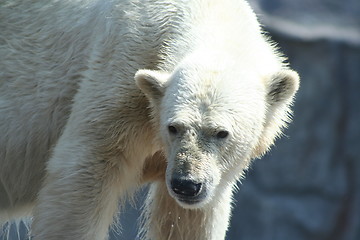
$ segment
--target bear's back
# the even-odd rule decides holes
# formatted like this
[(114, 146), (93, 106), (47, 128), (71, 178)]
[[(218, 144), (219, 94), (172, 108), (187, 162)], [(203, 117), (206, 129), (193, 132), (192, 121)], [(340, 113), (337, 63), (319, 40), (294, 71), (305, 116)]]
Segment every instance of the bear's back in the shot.
[[(58, 139), (70, 113), (73, 98), (77, 91), (82, 72), (86, 70), (86, 57), (89, 53), (89, 46), (91, 38), (91, 23), (79, 10), (77, 18), (69, 9), (63, 8), (66, 2), (68, 5), (71, 1), (62, 1), (43, 3), (39, 1), (18, 1), (4, 1), (0, 3), (0, 134), (0, 174), (5, 185), (0, 185), (0, 209), (20, 204), (23, 198), (31, 201), (35, 198), (44, 174), (45, 162), (49, 157), (51, 149)], [(26, 178), (20, 178), (22, 172), (27, 172)], [(21, 188), (9, 188), (5, 186), (24, 186)], [(8, 175), (11, 169), (13, 175)], [(64, 13), (69, 10), (69, 14)], [(7, 200), (6, 195), (10, 195)]]

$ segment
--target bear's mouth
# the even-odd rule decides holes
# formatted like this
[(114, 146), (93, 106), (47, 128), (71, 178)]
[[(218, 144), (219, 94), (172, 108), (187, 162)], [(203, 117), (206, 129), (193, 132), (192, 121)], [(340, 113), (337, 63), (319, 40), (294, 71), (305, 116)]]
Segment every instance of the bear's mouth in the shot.
[(188, 205), (195, 205), (201, 203), (205, 198), (205, 196), (192, 198), (180, 196), (176, 196), (176, 200), (177, 200), (182, 203)]

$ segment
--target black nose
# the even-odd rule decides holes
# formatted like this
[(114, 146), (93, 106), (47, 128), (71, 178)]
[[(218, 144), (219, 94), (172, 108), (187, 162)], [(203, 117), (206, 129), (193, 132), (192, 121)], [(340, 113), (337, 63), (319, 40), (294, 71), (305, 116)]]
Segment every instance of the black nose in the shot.
[(174, 193), (188, 197), (193, 197), (197, 196), (200, 192), (202, 183), (197, 183), (193, 181), (180, 179), (174, 178), (176, 179), (172, 179), (171, 183), (171, 187), (174, 192)]

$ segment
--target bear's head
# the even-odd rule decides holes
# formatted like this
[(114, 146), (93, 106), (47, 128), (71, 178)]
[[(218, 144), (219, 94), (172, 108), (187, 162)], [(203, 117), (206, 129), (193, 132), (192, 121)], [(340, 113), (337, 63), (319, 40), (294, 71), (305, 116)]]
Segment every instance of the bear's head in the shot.
[(184, 61), (171, 73), (148, 70), (139, 70), (135, 77), (137, 85), (148, 98), (152, 108), (154, 120), (158, 127), (167, 160), (166, 181), (169, 193), (180, 205), (186, 208), (199, 208), (212, 201), (228, 186), (238, 179), (248, 167), (252, 159), (261, 156), (273, 143), (289, 119), (289, 107), (299, 85), (299, 78), (296, 73), (288, 69), (284, 68), (266, 76), (259, 76), (256, 72), (238, 68), (235, 64), (206, 64), (192, 59)]

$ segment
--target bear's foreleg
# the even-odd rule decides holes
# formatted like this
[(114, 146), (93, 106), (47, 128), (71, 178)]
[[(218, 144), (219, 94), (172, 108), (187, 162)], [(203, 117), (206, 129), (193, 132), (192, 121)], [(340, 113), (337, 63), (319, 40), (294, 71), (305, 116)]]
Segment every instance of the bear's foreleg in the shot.
[(165, 183), (162, 181), (151, 184), (145, 205), (143, 215), (143, 225), (140, 234), (140, 239), (153, 240), (179, 240), (183, 239), (190, 240), (218, 240), (225, 239), (226, 232), (230, 218), (231, 206), (232, 186), (223, 189), (221, 193), (211, 202), (203, 208), (199, 209), (186, 209), (180, 206), (169, 194)]
[(33, 240), (102, 240), (107, 238), (109, 227), (113, 221), (119, 203), (119, 199), (123, 199), (129, 191), (134, 190), (138, 183), (140, 177), (141, 163), (137, 164), (128, 156), (124, 153), (116, 152), (112, 154), (107, 151), (108, 144), (103, 143), (108, 137), (88, 132), (101, 131), (93, 126), (89, 126), (86, 122), (72, 121), (77, 118), (70, 118), (67, 127), (57, 143), (52, 157), (49, 161), (47, 168), (47, 176), (40, 192), (34, 214), (34, 220), (32, 228)]
[[(38, 202), (34, 214), (34, 222), (32, 228), (32, 234), (35, 240), (75, 239), (80, 240), (101, 240), (106, 239), (109, 226), (112, 223), (114, 215), (117, 210), (120, 193), (120, 189), (117, 185), (117, 169), (106, 162), (86, 154), (82, 150), (73, 151), (69, 149), (70, 145), (73, 150), (76, 145), (69, 141), (62, 146), (61, 153), (56, 151), (48, 167), (48, 174), (45, 180), (44, 186), (40, 192)], [(86, 159), (88, 162), (81, 161), (65, 162), (63, 158)]]

